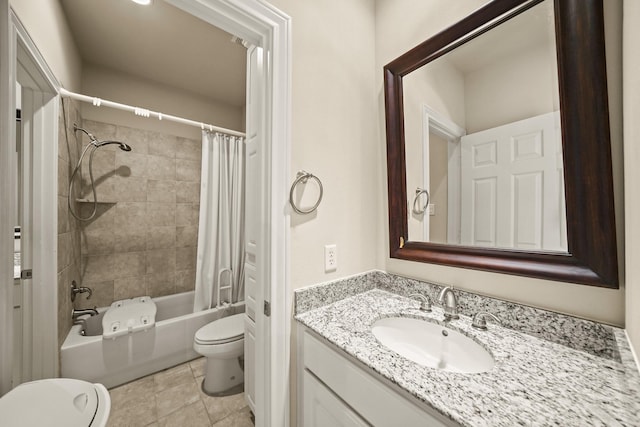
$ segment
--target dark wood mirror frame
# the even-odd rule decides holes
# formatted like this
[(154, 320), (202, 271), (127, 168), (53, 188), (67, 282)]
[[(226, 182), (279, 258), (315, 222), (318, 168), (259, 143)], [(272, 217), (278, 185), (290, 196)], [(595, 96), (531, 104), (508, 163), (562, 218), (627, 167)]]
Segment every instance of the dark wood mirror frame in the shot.
[(390, 257), (401, 259), (611, 288), (618, 288), (618, 269), (606, 72), (603, 7), (602, 0), (556, 0), (554, 5), (565, 185), (568, 253), (528, 252), (518, 250), (486, 248), (408, 241), (406, 174), (403, 102), (403, 76), (432, 61), (458, 46), (543, 0), (494, 0), (457, 23), (410, 50), (384, 67), (384, 81), (386, 120)]

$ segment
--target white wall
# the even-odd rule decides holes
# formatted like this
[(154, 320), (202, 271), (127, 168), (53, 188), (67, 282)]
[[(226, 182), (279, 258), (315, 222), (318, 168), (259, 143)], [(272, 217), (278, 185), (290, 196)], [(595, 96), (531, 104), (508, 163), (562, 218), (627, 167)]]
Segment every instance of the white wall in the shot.
[[(374, 0), (325, 0), (321, 1), (275, 0), (270, 2), (292, 18), (293, 50), (292, 131), (291, 176), (301, 169), (314, 173), (323, 181), (324, 197), (316, 213), (303, 216), (291, 213), (291, 285), (296, 288), (369, 270), (379, 266), (376, 261), (381, 213), (378, 209), (378, 155), (377, 102), (374, 86), (375, 79), (382, 71), (374, 69)], [(338, 269), (332, 273), (324, 273), (324, 245), (337, 243)]]
[[(384, 267), (387, 271), (425, 280), (446, 284), (479, 293), (621, 326), (624, 325), (624, 289), (612, 290), (581, 285), (534, 279), (394, 259), (388, 258), (388, 223), (386, 199), (386, 167), (384, 163), (385, 143), (385, 134), (381, 131), (379, 146), (381, 157), (382, 179), (379, 185), (379, 192), (385, 195), (379, 208), (385, 214), (377, 228), (385, 230), (381, 245), (381, 252), (385, 258)], [(452, 24), (484, 4), (484, 0), (469, 0), (452, 2), (445, 0), (418, 1), (414, 0), (379, 0), (377, 4), (376, 27), (376, 69), (381, 70), (384, 65), (412, 47)], [(614, 165), (619, 248), (619, 257), (623, 258), (624, 227), (623, 220), (620, 85), (620, 38), (618, 32), (621, 27), (620, 2), (616, 1), (605, 1), (610, 103)], [(379, 95), (379, 116), (382, 123), (384, 119), (383, 88), (382, 73), (377, 73), (376, 91)]]
[(640, 138), (640, 121), (633, 119), (640, 116), (640, 99), (638, 95), (640, 91), (640, 59), (637, 55), (640, 45), (640, 27), (636, 24), (640, 18), (640, 3), (636, 0), (624, 0), (624, 65), (623, 69), (624, 77), (623, 81), (625, 90), (624, 97), (624, 116), (631, 119), (624, 122), (625, 186), (626, 232), (626, 258), (627, 262), (626, 279), (626, 328), (636, 355), (640, 357), (640, 266), (638, 262), (640, 258), (640, 217), (637, 213), (640, 208), (640, 188), (637, 184), (640, 179), (640, 170), (637, 166), (640, 162), (640, 148), (637, 143)]
[(469, 134), (551, 112), (559, 110), (559, 98), (555, 46), (541, 45), (535, 47), (495, 62), (465, 75), (465, 90), (466, 110), (464, 127)]
[(66, 88), (77, 92), (80, 88), (82, 65), (78, 50), (73, 39), (65, 18), (61, 4), (58, 0), (9, 0), (10, 4), (33, 40), (49, 66), (61, 84)]
[[(97, 66), (84, 64), (81, 93), (156, 111), (235, 130), (244, 131), (244, 110), (240, 108), (216, 102), (195, 94), (117, 71)], [(199, 139), (201, 134), (200, 128), (169, 121), (138, 117), (132, 113), (109, 108), (97, 107), (87, 103), (82, 103), (82, 115), (84, 119), (99, 121), (167, 133), (183, 137)]]

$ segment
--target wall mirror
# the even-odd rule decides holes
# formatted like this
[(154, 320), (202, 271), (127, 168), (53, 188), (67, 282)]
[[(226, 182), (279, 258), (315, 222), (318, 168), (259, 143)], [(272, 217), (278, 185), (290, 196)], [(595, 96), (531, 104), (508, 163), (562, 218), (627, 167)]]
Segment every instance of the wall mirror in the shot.
[(495, 0), (404, 54), (384, 67), (388, 174), (390, 256), (396, 258), (614, 288), (618, 288), (618, 280), (605, 56), (602, 0)]

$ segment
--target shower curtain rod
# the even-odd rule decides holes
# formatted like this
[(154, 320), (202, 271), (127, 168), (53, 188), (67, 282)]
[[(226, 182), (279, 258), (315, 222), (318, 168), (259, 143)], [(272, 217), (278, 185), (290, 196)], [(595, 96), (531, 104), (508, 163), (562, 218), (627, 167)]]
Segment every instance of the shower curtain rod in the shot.
[(159, 120), (168, 120), (192, 126), (200, 127), (203, 130), (214, 131), (233, 136), (246, 137), (245, 133), (224, 128), (171, 115), (142, 108), (119, 103), (99, 98), (75, 93), (62, 88), (58, 89), (61, 96), (71, 98), (80, 101), (90, 103), (97, 107), (104, 106), (131, 112), (138, 116), (145, 117), (155, 117)]

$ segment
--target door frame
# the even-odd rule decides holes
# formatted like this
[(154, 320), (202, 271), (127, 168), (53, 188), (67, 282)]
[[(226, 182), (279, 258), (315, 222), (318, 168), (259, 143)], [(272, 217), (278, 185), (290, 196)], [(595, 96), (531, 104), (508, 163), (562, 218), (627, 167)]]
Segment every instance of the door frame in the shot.
[(22, 269), (33, 269), (33, 279), (21, 279), (23, 322), (22, 350), (30, 354), (28, 358), (23, 357), (23, 367), (19, 382), (56, 376), (58, 371), (57, 300), (57, 169), (58, 99), (56, 90), (59, 84), (24, 27), (9, 6), (7, 0), (0, 0), (0, 27), (3, 41), (0, 45), (0, 98), (9, 100), (0, 107), (0, 149), (3, 153), (0, 165), (3, 184), (1, 192), (0, 225), (5, 232), (0, 240), (0, 272), (1, 284), (0, 297), (5, 303), (0, 305), (0, 319), (3, 326), (0, 332), (0, 371), (0, 395), (10, 390), (13, 385), (13, 290), (12, 239), (7, 232), (16, 224), (10, 224), (10, 209), (15, 197), (16, 187), (15, 177), (5, 175), (13, 169), (7, 164), (13, 157), (4, 155), (15, 149), (15, 94), (16, 81), (21, 80), (23, 94), (29, 94), (28, 99), (23, 99), (23, 124), (29, 127), (24, 129), (22, 149), (30, 151), (30, 181), (24, 180), (23, 184), (29, 186), (31, 204), (24, 208), (23, 215), (30, 218), (24, 229), (25, 247), (32, 247), (22, 265)]
[[(256, 341), (256, 358), (263, 358), (263, 378), (258, 374), (256, 385), (257, 411), (263, 410), (265, 414), (256, 414), (256, 427), (287, 427), (289, 423), (290, 404), (289, 385), (291, 310), (291, 300), (292, 296), (288, 273), (289, 247), (289, 216), (286, 209), (289, 183), (291, 113), (290, 109), (291, 87), (291, 18), (267, 2), (256, 0), (164, 0), (169, 3), (264, 50), (266, 59), (265, 63), (263, 123), (265, 147), (261, 180), (259, 218), (265, 263), (257, 272), (257, 280), (263, 284), (264, 301), (270, 304), (270, 316), (256, 316), (256, 334), (261, 338)], [(263, 302), (258, 301), (258, 309)]]
[[(430, 131), (447, 141), (449, 162), (448, 163), (448, 204), (447, 209), (448, 217), (459, 218), (460, 212), (460, 140), (466, 133), (465, 129), (424, 103), (422, 109), (423, 145), (423, 188), (428, 189), (431, 195), (429, 171), (430, 159)], [(460, 221), (447, 221), (447, 243), (452, 244), (460, 243), (456, 237), (460, 235)], [(425, 216), (423, 236), (429, 236), (429, 228), (430, 220), (428, 209)]]
[[(256, 420), (258, 426), (289, 426), (289, 384), (291, 309), (291, 296), (288, 270), (289, 248), (289, 217), (286, 210), (290, 160), (291, 36), (291, 18), (267, 3), (257, 0), (165, 0), (197, 17), (264, 49), (267, 53), (267, 68), (264, 91), (265, 167), (261, 191), (260, 216), (267, 259), (259, 277), (265, 285), (265, 301), (270, 302), (271, 316), (259, 326), (257, 333), (264, 334), (265, 374), (264, 394), (266, 398), (264, 420)], [(11, 146), (8, 142), (15, 139), (15, 70), (16, 38), (8, 0), (0, 0), (0, 99), (14, 100), (0, 105), (0, 201), (12, 200), (15, 189), (8, 162)], [(8, 203), (0, 203), (0, 260), (0, 301), (5, 301), (0, 306), (0, 395), (10, 390), (12, 362), (12, 303), (13, 270), (11, 261), (13, 249), (13, 227)], [(41, 324), (57, 329), (57, 310)], [(54, 122), (53, 140), (49, 139), (49, 145), (57, 151), (57, 115)], [(57, 286), (49, 286), (49, 291), (54, 291), (50, 302), (57, 306)], [(57, 246), (48, 253), (56, 270)], [(50, 212), (50, 223), (57, 226), (57, 208)], [(57, 153), (49, 167), (57, 168)], [(49, 348), (57, 355), (57, 342)], [(55, 270), (49, 278), (58, 278)], [(46, 65), (33, 45), (38, 58)], [(57, 191), (53, 190), (53, 198), (57, 200)], [(60, 98), (54, 96), (56, 107)]]

